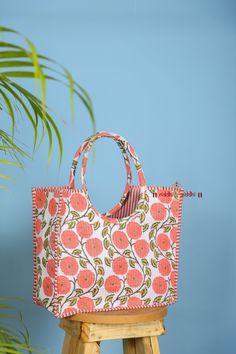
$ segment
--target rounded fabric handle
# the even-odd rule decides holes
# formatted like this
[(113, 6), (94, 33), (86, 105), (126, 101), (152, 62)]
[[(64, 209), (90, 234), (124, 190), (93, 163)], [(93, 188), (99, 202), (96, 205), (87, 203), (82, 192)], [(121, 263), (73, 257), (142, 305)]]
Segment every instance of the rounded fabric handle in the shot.
[[(129, 192), (132, 181), (132, 176), (129, 158), (122, 142), (115, 140), (122, 153), (124, 160), (126, 168), (127, 176), (127, 180), (123, 194), (120, 200), (110, 211), (105, 214), (106, 216), (110, 216), (118, 211), (123, 205)], [(85, 180), (85, 175), (87, 163), (87, 158), (89, 151), (91, 148), (95, 140), (92, 139), (92, 141), (88, 143), (86, 147), (85, 146), (85, 151), (82, 162), (81, 182), (82, 188), (83, 189), (87, 191)]]
[[(119, 203), (114, 207), (106, 214), (107, 216), (111, 215), (120, 209), (120, 208), (123, 204), (126, 197), (129, 191), (132, 180), (132, 175), (130, 166), (130, 162), (128, 157), (126, 151), (121, 143), (117, 140), (114, 141), (116, 141), (119, 148), (121, 149), (123, 156), (126, 168), (127, 178), (127, 180), (123, 194), (123, 195)], [(69, 183), (69, 187), (74, 190), (75, 184), (74, 179), (78, 160), (84, 150), (89, 146), (89, 150), (92, 145), (92, 142), (96, 134), (89, 137), (91, 138), (86, 139), (84, 143), (80, 146), (75, 155), (72, 165), (70, 175)], [(86, 159), (84, 155), (82, 162), (83, 167), (86, 163)]]
[[(147, 188), (143, 171), (141, 165), (137, 156), (134, 150), (130, 144), (121, 136), (116, 134), (105, 132), (99, 132), (94, 135), (89, 139), (89, 143), (88, 144), (85, 148), (84, 158), (84, 162), (82, 166), (81, 177), (82, 188), (88, 195), (87, 191), (85, 179), (86, 167), (86, 165), (88, 153), (94, 141), (100, 138), (105, 137), (111, 138), (119, 142), (122, 147), (122, 150), (128, 151), (135, 165), (138, 175), (139, 183), (141, 188), (140, 192), (144, 192)], [(122, 198), (123, 202), (124, 200), (124, 195)], [(113, 212), (114, 214), (114, 210), (112, 210)]]

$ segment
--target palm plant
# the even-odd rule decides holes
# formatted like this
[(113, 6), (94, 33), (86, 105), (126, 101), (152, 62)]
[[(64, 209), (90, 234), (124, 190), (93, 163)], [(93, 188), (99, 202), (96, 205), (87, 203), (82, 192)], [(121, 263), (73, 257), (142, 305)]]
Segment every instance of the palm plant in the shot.
[[(36, 353), (40, 353), (39, 351), (33, 348), (30, 344), (30, 339), (28, 330), (23, 321), (21, 313), (17, 314), (15, 306), (14, 306), (10, 304), (18, 299), (0, 298), (0, 353), (8, 354)], [(1, 322), (3, 319), (8, 321), (6, 324)]]
[[(46, 135), (49, 141), (48, 152), (48, 163), (50, 163), (54, 136), (59, 147), (59, 160), (61, 163), (63, 150), (63, 145), (60, 133), (54, 117), (50, 113), (50, 111), (46, 103), (46, 86), (48, 81), (54, 81), (68, 87), (70, 95), (70, 107), (72, 119), (74, 119), (74, 97), (78, 97), (87, 110), (93, 126), (93, 131), (95, 131), (95, 122), (91, 98), (85, 89), (79, 84), (74, 79), (67, 69), (52, 59), (38, 53), (35, 46), (27, 37), (12, 29), (4, 27), (0, 27), (0, 35), (11, 35), (24, 41), (24, 47), (8, 41), (0, 40), (0, 112), (5, 113), (11, 120), (11, 127), (10, 132), (0, 128), (0, 151), (5, 154), (5, 158), (0, 158), (0, 164), (5, 164), (17, 166), (22, 166), (24, 157), (29, 156), (29, 152), (17, 142), (15, 138), (15, 127), (17, 123), (17, 112), (19, 111), (30, 121), (33, 131), (33, 152), (40, 144)], [(25, 79), (35, 80), (37, 89), (39, 94), (35, 95), (17, 82), (18, 78)], [(0, 178), (12, 179), (7, 175), (0, 173)], [(1, 185), (0, 188), (5, 188)]]
[[(74, 119), (74, 96), (78, 97), (87, 110), (92, 123), (93, 131), (95, 131), (95, 122), (92, 103), (90, 96), (84, 88), (76, 82), (68, 70), (53, 60), (38, 53), (34, 45), (27, 37), (12, 29), (4, 27), (0, 27), (0, 32), (1, 36), (10, 34), (24, 41), (24, 46), (6, 41), (0, 40), (0, 115), (4, 114), (10, 118), (10, 131), (6, 131), (0, 124), (0, 150), (5, 156), (0, 158), (0, 165), (12, 165), (22, 167), (23, 163), (25, 157), (29, 156), (29, 152), (15, 139), (15, 128), (17, 124), (18, 112), (20, 111), (25, 118), (30, 121), (33, 131), (33, 146), (32, 151), (39, 147), (45, 136), (47, 136), (49, 141), (48, 152), (48, 163), (50, 163), (52, 152), (53, 140), (55, 136), (59, 149), (59, 161), (62, 161), (63, 146), (60, 133), (54, 117), (50, 113), (50, 111), (46, 103), (46, 85), (49, 80), (54, 81), (68, 87), (70, 95), (70, 107), (72, 119)], [(8, 304), (8, 299), (0, 298), (0, 353), (36, 353), (37, 351), (30, 347), (28, 330), (23, 323), (21, 315), (17, 316), (14, 314), (5, 313), (5, 310), (15, 310), (14, 306)], [(25, 79), (35, 80), (39, 95), (35, 95), (17, 82), (18, 78)], [(11, 320), (19, 319), (22, 328), (17, 331), (11, 324)], [(0, 172), (0, 178), (11, 179), (8, 175), (4, 174)], [(6, 188), (1, 185), (0, 188)]]

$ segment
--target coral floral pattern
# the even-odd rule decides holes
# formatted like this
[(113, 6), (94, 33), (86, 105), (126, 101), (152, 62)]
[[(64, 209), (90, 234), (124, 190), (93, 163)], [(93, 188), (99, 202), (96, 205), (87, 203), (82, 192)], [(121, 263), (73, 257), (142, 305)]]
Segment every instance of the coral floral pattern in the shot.
[[(183, 190), (177, 187), (148, 187), (143, 193), (139, 186), (131, 186), (126, 202), (120, 207), (127, 211), (127, 215), (121, 218), (106, 217), (98, 213), (91, 203), (85, 190), (66, 187), (33, 188), (34, 244), (34, 287), (33, 298), (35, 303), (42, 305), (58, 317), (64, 317), (81, 312), (100, 311), (107, 311), (119, 309), (164, 306), (175, 302), (177, 298), (177, 285), (180, 227)], [(141, 180), (145, 180), (140, 166), (139, 168)], [(129, 152), (134, 155), (134, 151), (129, 148)], [(132, 199), (134, 195), (138, 196)]]

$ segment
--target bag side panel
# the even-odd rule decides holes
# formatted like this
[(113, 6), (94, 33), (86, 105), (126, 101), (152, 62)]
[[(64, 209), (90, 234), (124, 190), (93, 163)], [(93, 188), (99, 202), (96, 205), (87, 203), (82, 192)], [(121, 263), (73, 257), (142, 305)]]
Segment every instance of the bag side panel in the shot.
[(33, 301), (37, 304), (47, 308), (50, 312), (54, 312), (55, 275), (56, 257), (56, 240), (57, 222), (59, 210), (59, 204), (60, 198), (59, 193), (56, 189), (50, 188), (32, 188), (33, 212), (33, 227), (34, 249), (34, 278), (33, 297)]
[(174, 304), (177, 300), (177, 287), (178, 283), (179, 261), (180, 236), (182, 217), (182, 209), (184, 190), (177, 187), (162, 187), (150, 186), (148, 190), (152, 193), (151, 200), (151, 206), (150, 211), (152, 216), (157, 221), (152, 225), (152, 229), (149, 235), (150, 243), (150, 248), (152, 251), (152, 255), (148, 260), (157, 264), (158, 273), (156, 278), (152, 280), (152, 285), (153, 289), (156, 288), (157, 292), (161, 290), (162, 282), (167, 285), (165, 293), (158, 296), (158, 301), (164, 305)]

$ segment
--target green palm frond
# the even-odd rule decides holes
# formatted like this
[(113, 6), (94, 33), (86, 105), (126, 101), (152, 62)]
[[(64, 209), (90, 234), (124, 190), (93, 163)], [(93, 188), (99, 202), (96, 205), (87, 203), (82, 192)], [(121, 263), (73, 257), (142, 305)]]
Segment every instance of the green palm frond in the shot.
[[(0, 353), (15, 353), (19, 354), (26, 353), (33, 353), (37, 354), (42, 353), (30, 345), (30, 338), (28, 330), (24, 323), (23, 318), (21, 313), (18, 313), (16, 306), (10, 305), (8, 304), (18, 300), (20, 300), (16, 298), (0, 298)], [(7, 319), (7, 324), (1, 321)]]
[[(23, 116), (31, 123), (33, 135), (33, 150), (39, 147), (45, 136), (48, 138), (48, 164), (50, 162), (52, 155), (54, 140), (56, 137), (56, 143), (59, 148), (59, 165), (62, 160), (63, 146), (60, 132), (56, 123), (56, 119), (50, 113), (46, 102), (47, 84), (48, 81), (54, 81), (66, 87), (69, 91), (69, 102), (72, 120), (74, 120), (74, 97), (77, 97), (86, 109), (91, 120), (93, 132), (96, 132), (96, 127), (92, 101), (87, 91), (79, 84), (74, 79), (69, 70), (52, 59), (39, 53), (31, 40), (15, 30), (5, 27), (0, 27), (0, 34), (10, 34), (24, 41), (25, 45), (20, 45), (4, 40), (0, 41), (0, 115), (6, 114), (10, 118), (11, 132), (7, 132), (0, 128), (0, 152), (5, 153), (4, 159), (0, 155), (0, 164), (5, 164), (15, 166), (22, 166), (24, 157), (29, 156), (27, 149), (15, 141), (15, 129), (17, 125), (17, 112), (20, 111)], [(18, 79), (35, 80), (36, 84), (36, 95), (29, 91), (17, 82)], [(8, 176), (0, 173), (0, 178), (7, 178)]]

